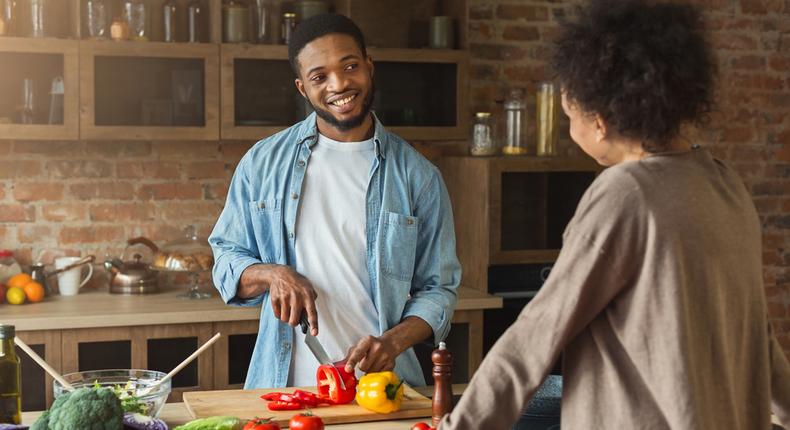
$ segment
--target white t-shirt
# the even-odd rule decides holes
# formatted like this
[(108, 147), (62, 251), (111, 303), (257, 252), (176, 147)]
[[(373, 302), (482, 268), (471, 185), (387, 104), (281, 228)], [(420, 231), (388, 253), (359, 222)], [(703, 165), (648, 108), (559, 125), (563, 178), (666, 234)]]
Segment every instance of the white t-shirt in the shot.
[[(295, 235), (296, 271), (311, 281), (317, 293), (316, 304), (319, 322), (318, 338), (332, 361), (338, 361), (345, 357), (348, 349), (367, 335), (381, 335), (377, 311), (372, 300), (370, 280), (367, 269), (366, 246), (366, 196), (371, 166), (375, 156), (373, 139), (361, 142), (338, 142), (319, 134), (319, 139), (312, 149), (302, 188), (302, 198), (296, 220)], [(288, 381), (288, 386), (313, 386), (316, 382), (316, 371), (319, 364), (304, 342), (304, 336), (299, 327), (294, 330), (293, 351)]]

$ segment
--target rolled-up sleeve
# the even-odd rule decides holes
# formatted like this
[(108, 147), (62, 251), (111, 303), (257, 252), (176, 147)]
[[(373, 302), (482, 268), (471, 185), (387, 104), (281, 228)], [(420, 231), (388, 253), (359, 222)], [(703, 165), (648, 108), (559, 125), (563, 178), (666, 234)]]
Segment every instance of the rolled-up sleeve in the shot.
[(419, 194), (415, 204), (414, 214), (420, 220), (414, 273), (410, 291), (411, 296), (404, 308), (403, 317), (416, 316), (427, 322), (433, 330), (435, 345), (445, 339), (450, 329), (450, 324), (457, 301), (457, 291), (461, 278), (461, 267), (456, 254), (456, 243), (452, 210), (447, 190), (437, 169)]
[(238, 285), (242, 274), (247, 267), (262, 262), (255, 237), (248, 205), (250, 198), (250, 185), (247, 173), (248, 158), (246, 155), (239, 164), (230, 184), (225, 206), (209, 238), (209, 243), (212, 248), (215, 261), (212, 274), (214, 284), (225, 303), (240, 306), (257, 306), (263, 301), (263, 295), (248, 299), (242, 299), (237, 296)]

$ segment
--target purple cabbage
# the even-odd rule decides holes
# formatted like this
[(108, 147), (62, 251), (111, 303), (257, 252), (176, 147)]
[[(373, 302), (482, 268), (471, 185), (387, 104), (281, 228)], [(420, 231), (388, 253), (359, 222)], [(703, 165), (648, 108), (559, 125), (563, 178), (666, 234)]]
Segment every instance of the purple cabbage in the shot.
[(126, 430), (168, 430), (168, 427), (164, 421), (141, 414), (137, 413), (128, 412), (124, 414), (123, 420), (124, 428)]

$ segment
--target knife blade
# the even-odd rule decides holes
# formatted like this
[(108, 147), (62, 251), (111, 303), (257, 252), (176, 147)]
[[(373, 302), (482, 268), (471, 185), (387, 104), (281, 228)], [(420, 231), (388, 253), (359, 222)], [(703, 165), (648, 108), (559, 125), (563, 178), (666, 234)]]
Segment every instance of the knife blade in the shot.
[[(324, 348), (316, 337), (311, 334), (310, 325), (307, 319), (307, 315), (304, 311), (300, 317), (300, 323), (301, 329), (305, 337), (305, 343), (319, 363), (323, 365), (329, 365), (338, 369), (334, 362), (330, 359)], [(339, 377), (341, 387), (345, 390), (345, 384), (342, 377)]]

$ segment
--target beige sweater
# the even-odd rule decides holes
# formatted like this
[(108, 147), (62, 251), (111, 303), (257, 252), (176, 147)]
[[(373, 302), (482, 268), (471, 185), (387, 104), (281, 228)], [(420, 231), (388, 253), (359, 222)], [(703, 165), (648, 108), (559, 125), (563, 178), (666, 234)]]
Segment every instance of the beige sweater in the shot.
[(771, 406), (784, 426), (790, 426), (790, 365), (771, 332), (766, 313), (762, 274), (761, 230), (756, 210), (739, 176), (704, 150), (700, 148), (689, 153), (660, 155), (611, 167), (602, 173), (585, 193), (565, 233), (563, 249), (545, 286), (490, 351), (453, 412), (444, 419), (439, 429), (509, 429), (563, 351), (564, 390), (562, 405), (562, 429), (770, 429)]

